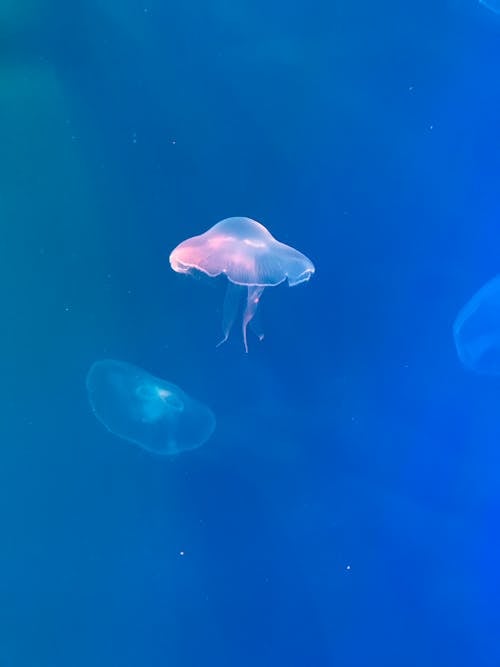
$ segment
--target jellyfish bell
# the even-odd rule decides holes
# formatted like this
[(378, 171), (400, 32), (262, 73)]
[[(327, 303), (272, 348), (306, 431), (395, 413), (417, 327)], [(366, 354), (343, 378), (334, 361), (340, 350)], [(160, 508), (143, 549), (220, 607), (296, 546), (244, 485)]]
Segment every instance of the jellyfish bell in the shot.
[(271, 287), (288, 280), (289, 285), (293, 286), (308, 280), (315, 270), (311, 261), (304, 255), (295, 249), (276, 240), (264, 226), (256, 221), (243, 217), (232, 217), (221, 221), (202, 234), (188, 239), (179, 244), (172, 252), (169, 259), (173, 270), (180, 273), (202, 272), (210, 277), (215, 277), (224, 273), (232, 283), (247, 286)]
[[(247, 326), (254, 318), (264, 289), (287, 282), (290, 287), (307, 281), (315, 271), (313, 263), (303, 254), (290, 246), (280, 242), (259, 222), (245, 217), (230, 217), (219, 222), (202, 234), (188, 239), (179, 244), (172, 252), (169, 259), (171, 267), (175, 272), (187, 274), (200, 273), (212, 278), (222, 275), (226, 276), (228, 280), (223, 316), (223, 338), (219, 344), (227, 340), (237, 315), (241, 297), (245, 293), (246, 299), (242, 319), (242, 330), (245, 349), (248, 353), (247, 334)], [(257, 335), (262, 340), (262, 334)]]
[(98, 420), (113, 434), (135, 444), (152, 453), (168, 456), (199, 447), (211, 437), (216, 425), (215, 417), (209, 408), (189, 395), (176, 385), (165, 380), (154, 376), (143, 369), (126, 362), (110, 359), (95, 361), (89, 370), (86, 379), (87, 392), (92, 411)]
[(480, 288), (461, 309), (457, 315), (453, 324), (453, 335), (458, 357), (465, 368), (478, 374), (500, 376), (500, 275), (497, 275)]

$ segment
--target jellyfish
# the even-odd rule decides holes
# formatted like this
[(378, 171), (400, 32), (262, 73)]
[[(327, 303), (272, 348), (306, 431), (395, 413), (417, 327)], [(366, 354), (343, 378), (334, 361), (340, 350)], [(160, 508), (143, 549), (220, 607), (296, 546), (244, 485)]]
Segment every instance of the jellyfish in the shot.
[[(246, 296), (242, 319), (242, 329), (245, 351), (248, 352), (247, 327), (255, 315), (263, 292), (266, 287), (273, 287), (287, 281), (290, 287), (308, 281), (315, 270), (313, 263), (304, 255), (295, 249), (276, 240), (266, 228), (257, 221), (244, 217), (232, 217), (220, 221), (203, 234), (188, 239), (179, 244), (172, 252), (169, 259), (171, 267), (176, 272), (195, 275), (200, 272), (212, 278), (224, 274), (228, 280), (223, 310), (223, 337), (219, 345), (227, 341), (238, 312), (241, 299)], [(264, 335), (256, 329), (257, 336), (261, 341)]]
[(174, 455), (186, 450), (195, 449), (207, 441), (214, 431), (216, 421), (212, 411), (206, 406), (188, 395), (184, 391), (174, 384), (153, 376), (143, 369), (122, 361), (106, 359), (94, 362), (87, 375), (86, 385), (91, 408), (98, 420), (113, 434), (138, 445), (149, 452), (164, 455)]
[(494, 13), (498, 15), (500, 15), (500, 0), (479, 0), (479, 3)]
[(453, 335), (458, 356), (463, 365), (468, 369), (480, 374), (491, 375), (500, 375), (500, 275), (497, 275), (479, 289), (459, 312), (453, 324)]

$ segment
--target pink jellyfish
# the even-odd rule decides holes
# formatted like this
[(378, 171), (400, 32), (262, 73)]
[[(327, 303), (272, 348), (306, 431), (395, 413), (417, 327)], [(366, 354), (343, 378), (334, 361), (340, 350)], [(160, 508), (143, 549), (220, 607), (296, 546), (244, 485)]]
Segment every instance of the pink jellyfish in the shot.
[[(225, 342), (228, 338), (237, 313), (241, 292), (246, 289), (246, 304), (244, 308), (242, 323), (243, 338), (245, 349), (248, 353), (247, 334), (247, 327), (255, 314), (264, 289), (288, 281), (289, 286), (294, 286), (309, 280), (315, 269), (313, 263), (304, 255), (295, 249), (276, 240), (262, 224), (245, 217), (232, 217), (220, 221), (203, 234), (188, 239), (179, 244), (172, 252), (169, 259), (172, 270), (181, 273), (193, 274), (200, 272), (210, 277), (214, 277), (224, 274), (229, 280), (224, 304), (223, 323), (223, 332), (224, 336), (219, 345)], [(262, 341), (263, 335), (258, 333), (258, 337)]]

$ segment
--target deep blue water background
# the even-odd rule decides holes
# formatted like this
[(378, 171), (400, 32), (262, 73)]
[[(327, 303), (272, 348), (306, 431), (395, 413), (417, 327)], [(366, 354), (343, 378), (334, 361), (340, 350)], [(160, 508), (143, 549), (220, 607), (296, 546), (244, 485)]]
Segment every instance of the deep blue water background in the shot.
[[(199, 3), (123, 0), (20, 0), (0, 6), (0, 218), (2, 222), (2, 417), (0, 423), (0, 667), (258, 666), (415, 667), (441, 665), (492, 667), (500, 666), (500, 382), (465, 373), (456, 357), (450, 328), (457, 311), (484, 282), (499, 272), (500, 20), (475, 0), (289, 3), (240, 0)], [(262, 300), (265, 342), (250, 338), (250, 354), (245, 356), (239, 337), (218, 349), (223, 289), (173, 274), (167, 256), (176, 243), (231, 215), (249, 215), (313, 259), (318, 274), (305, 286), (267, 290)], [(108, 434), (89, 412), (84, 381), (89, 364), (102, 357), (120, 358), (176, 383), (214, 408), (218, 429), (206, 446), (172, 460), (158, 459)]]

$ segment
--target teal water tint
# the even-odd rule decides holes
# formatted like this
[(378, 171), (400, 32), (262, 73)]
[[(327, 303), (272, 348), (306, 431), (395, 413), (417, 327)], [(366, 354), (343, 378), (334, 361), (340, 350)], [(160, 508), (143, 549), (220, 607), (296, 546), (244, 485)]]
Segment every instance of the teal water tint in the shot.
[[(457, 313), (477, 289), (498, 273), (499, 78), (500, 32), (497, 17), (476, 1), (245, 2), (179, 3), (123, 0), (14, 0), (0, 3), (0, 214), (2, 222), (2, 403), (0, 463), (0, 665), (11, 667), (200, 667), (269, 666), (499, 667), (499, 627), (500, 388), (496, 379), (466, 373), (457, 357), (451, 329)], [(237, 336), (217, 349), (225, 284), (177, 275), (168, 266), (172, 247), (235, 214), (259, 220), (279, 239), (311, 256), (317, 272), (307, 285), (266, 289), (259, 306), (265, 338), (245, 353)], [(118, 359), (173, 380), (214, 411), (218, 427), (208, 443), (174, 458), (161, 458), (112, 437), (89, 410), (85, 382), (89, 366), (104, 358)]]

